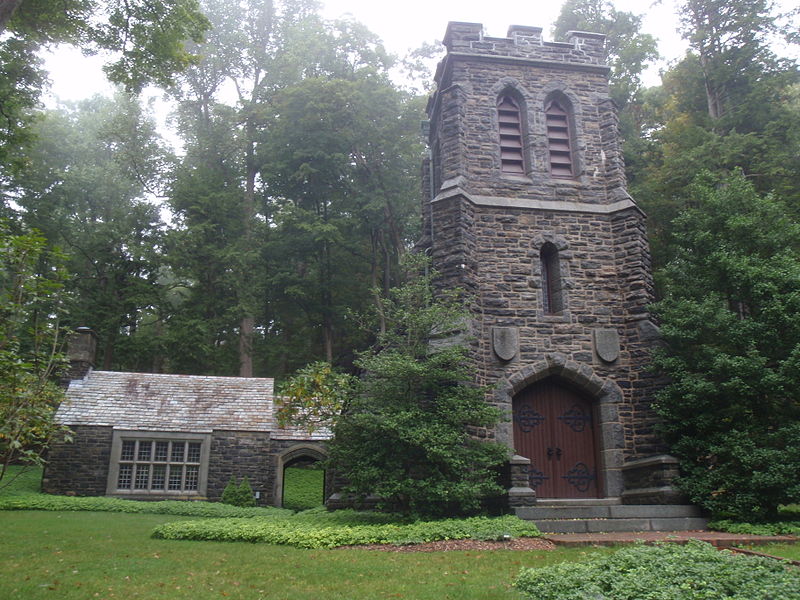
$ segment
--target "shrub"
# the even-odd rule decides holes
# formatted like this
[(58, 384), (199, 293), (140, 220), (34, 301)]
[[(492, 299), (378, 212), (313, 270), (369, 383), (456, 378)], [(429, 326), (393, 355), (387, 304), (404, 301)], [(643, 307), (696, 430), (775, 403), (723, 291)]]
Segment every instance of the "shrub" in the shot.
[(716, 520), (708, 523), (710, 529), (737, 534), (760, 535), (800, 535), (800, 521), (778, 521), (770, 523), (744, 523), (727, 520)]
[(43, 494), (39, 492), (41, 477), (41, 468), (30, 468), (10, 467), (11, 473), (8, 486), (0, 490), (0, 510), (90, 511), (161, 514), (202, 517), (229, 517), (246, 518), (254, 517), (289, 518), (293, 511), (271, 507), (257, 507), (243, 508), (214, 502), (194, 501), (138, 501), (107, 497), (72, 497)]
[(800, 573), (772, 559), (734, 555), (727, 551), (718, 551), (708, 544), (692, 540), (685, 546), (666, 544), (655, 546), (639, 545), (622, 549), (612, 555), (595, 558), (583, 563), (564, 563), (539, 569), (523, 569), (514, 585), (526, 596), (538, 600), (707, 600), (778, 600), (800, 598)]
[(79, 497), (53, 496), (45, 494), (15, 494), (0, 497), (0, 510), (37, 510), (60, 511), (91, 511), (160, 514), (180, 515), (202, 517), (228, 517), (249, 518), (259, 516), (263, 517), (284, 518), (291, 516), (293, 512), (285, 509), (270, 507), (238, 507), (214, 502), (192, 501), (138, 501), (106, 497)]
[(252, 507), (256, 506), (256, 500), (251, 486), (246, 475), (242, 480), (238, 488), (238, 506), (247, 507)]
[(424, 274), (423, 256), (407, 257), (408, 281), (380, 300), (380, 311), (384, 326), (374, 347), (359, 355), (356, 365), (364, 372), (344, 410), (334, 423), (334, 437), (329, 444), (331, 465), (348, 481), (343, 490), (361, 497), (373, 494), (382, 499), (381, 508), (429, 517), (475, 513), (486, 502), (504, 492), (498, 481), (498, 467), (508, 458), (508, 449), (503, 445), (470, 436), (470, 428), (493, 428), (500, 420), (500, 412), (485, 401), (484, 390), (471, 384), (475, 373), (470, 372), (467, 346), (455, 342), (464, 329), (465, 315), (457, 299), (446, 294), (435, 296), (432, 283), (435, 273)]
[(234, 506), (238, 505), (239, 492), (235, 477), (232, 475), (225, 487), (221, 496), (221, 502), (225, 504), (234, 505)]
[(232, 476), (223, 491), (221, 498), (222, 503), (240, 507), (255, 507), (256, 503), (252, 488), (246, 475), (237, 485), (236, 477)]
[[(480, 517), (434, 521), (420, 521), (411, 523), (393, 522), (364, 522), (373, 518), (373, 513), (363, 518), (353, 511), (339, 511), (327, 514), (322, 511), (307, 511), (287, 520), (265, 519), (216, 519), (167, 523), (155, 528), (153, 536), (157, 538), (176, 540), (242, 541), (289, 545), (304, 548), (331, 548), (339, 546), (361, 544), (409, 544), (450, 539), (463, 539), (498, 540), (507, 537), (535, 537), (541, 535), (535, 525), (512, 516), (492, 518)], [(381, 515), (377, 520), (388, 517)]]
[(658, 275), (664, 286), (664, 298), (653, 307), (660, 320), (665, 347), (654, 356), (654, 363), (670, 380), (659, 393), (655, 407), (662, 419), (665, 439), (681, 462), (683, 476), (679, 483), (691, 500), (713, 513), (715, 517), (754, 521), (776, 519), (778, 506), (800, 500), (800, 423), (800, 225), (781, 201), (771, 196), (761, 196), (741, 173), (720, 179), (705, 172), (690, 189), (691, 207), (673, 222), (675, 257)]

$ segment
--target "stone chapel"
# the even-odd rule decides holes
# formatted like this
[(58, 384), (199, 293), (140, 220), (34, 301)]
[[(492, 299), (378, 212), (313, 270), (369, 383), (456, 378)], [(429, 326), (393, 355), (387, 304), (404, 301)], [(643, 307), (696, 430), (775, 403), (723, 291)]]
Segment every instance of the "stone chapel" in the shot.
[[(423, 167), (423, 236), (418, 246), (430, 255), (442, 288), (464, 290), (471, 318), (459, 334), (469, 341), (475, 380), (505, 416), (498, 428), (475, 433), (507, 445), (511, 455), (505, 475), (509, 508), (550, 532), (697, 529), (706, 524), (695, 507), (687, 506), (672, 484), (679, 467), (656, 434), (652, 400), (660, 382), (649, 370), (649, 356), (660, 336), (648, 313), (653, 291), (644, 215), (627, 192), (615, 104), (609, 95), (603, 35), (571, 31), (564, 42), (543, 42), (540, 28), (512, 26), (506, 38), (484, 37), (481, 24), (450, 22), (444, 40), (447, 53), (436, 71), (436, 91), (427, 103), (429, 155)], [(298, 461), (324, 460), (326, 432), (315, 434), (278, 427), (273, 414), (272, 380), (92, 371), (94, 342), (90, 331), (78, 331), (72, 363), (78, 365), (56, 418), (75, 432), (75, 442), (54, 444), (42, 485), (45, 492), (142, 498), (218, 499), (230, 475), (249, 476), (260, 503), (281, 505), (283, 470)], [(325, 497), (335, 491), (333, 482), (326, 478)]]
[(508, 445), (513, 454), (509, 467), (509, 503), (521, 515), (537, 518), (524, 508), (549, 503), (612, 505), (673, 505), (683, 501), (672, 485), (678, 466), (654, 432), (655, 416), (650, 405), (659, 381), (648, 370), (648, 358), (659, 334), (647, 310), (654, 297), (644, 214), (628, 194), (615, 105), (609, 93), (603, 34), (570, 31), (565, 42), (543, 42), (541, 28), (511, 26), (506, 38), (484, 37), (481, 24), (450, 22), (444, 40), (447, 52), (435, 75), (437, 89), (427, 105), (429, 156), (424, 166), (423, 235), (421, 243), (440, 275), (439, 285), (465, 291), (471, 316), (467, 331), (477, 383), (487, 389), (487, 399), (507, 416), (496, 430), (481, 433)]

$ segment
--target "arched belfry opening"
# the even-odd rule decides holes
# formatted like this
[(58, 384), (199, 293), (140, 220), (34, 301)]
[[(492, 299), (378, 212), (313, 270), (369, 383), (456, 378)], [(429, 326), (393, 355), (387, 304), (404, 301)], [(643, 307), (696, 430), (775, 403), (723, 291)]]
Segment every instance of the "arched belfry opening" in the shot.
[(513, 447), (516, 454), (529, 459), (528, 475), (529, 485), (536, 493), (537, 498), (597, 498), (603, 495), (602, 477), (600, 476), (596, 405), (592, 398), (578, 389), (555, 377), (548, 377), (524, 388), (513, 397)]
[(544, 110), (546, 127), (550, 174), (557, 178), (573, 178), (576, 174), (574, 132), (572, 109), (566, 98), (555, 95), (546, 101)]
[(526, 170), (524, 155), (524, 146), (525, 132), (523, 114), (520, 102), (510, 93), (504, 93), (497, 99), (497, 118), (498, 122), (501, 168), (501, 173), (516, 175), (524, 175)]

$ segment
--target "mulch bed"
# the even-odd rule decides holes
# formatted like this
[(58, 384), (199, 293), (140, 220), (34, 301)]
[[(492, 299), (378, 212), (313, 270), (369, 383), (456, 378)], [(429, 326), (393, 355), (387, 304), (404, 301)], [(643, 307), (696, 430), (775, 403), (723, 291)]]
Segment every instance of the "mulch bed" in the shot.
[(542, 538), (532, 538), (525, 537), (504, 541), (458, 540), (446, 540), (410, 545), (375, 544), (348, 546), (339, 547), (343, 549), (352, 549), (375, 550), (389, 552), (430, 552), (453, 551), (485, 551), (502, 550), (547, 551), (555, 549), (555, 544)]

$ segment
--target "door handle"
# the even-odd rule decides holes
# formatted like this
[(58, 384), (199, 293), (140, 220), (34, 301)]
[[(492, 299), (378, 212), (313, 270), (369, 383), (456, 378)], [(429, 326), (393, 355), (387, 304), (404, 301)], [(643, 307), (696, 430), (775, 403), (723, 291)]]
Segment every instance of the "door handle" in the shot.
[(547, 457), (552, 460), (552, 459), (555, 454), (556, 459), (560, 461), (562, 454), (562, 449), (557, 447), (548, 447), (547, 450)]

